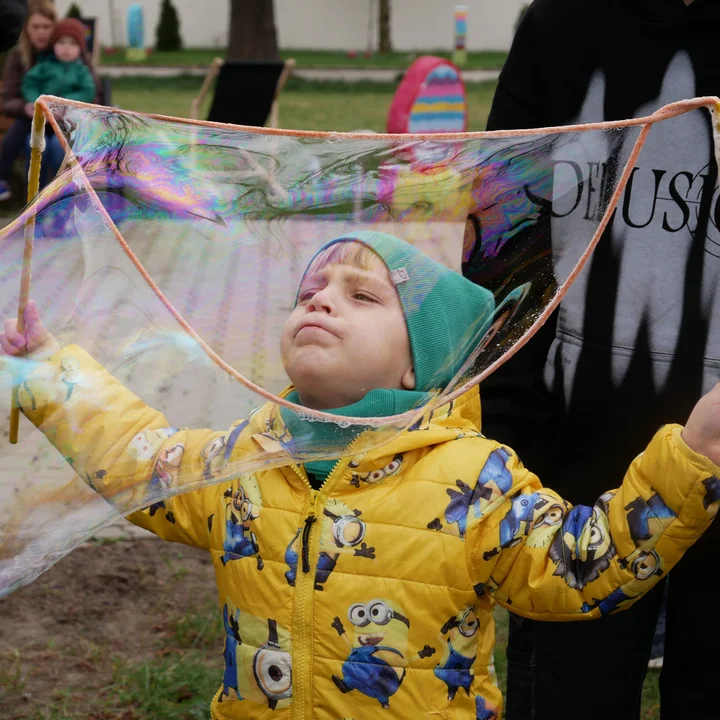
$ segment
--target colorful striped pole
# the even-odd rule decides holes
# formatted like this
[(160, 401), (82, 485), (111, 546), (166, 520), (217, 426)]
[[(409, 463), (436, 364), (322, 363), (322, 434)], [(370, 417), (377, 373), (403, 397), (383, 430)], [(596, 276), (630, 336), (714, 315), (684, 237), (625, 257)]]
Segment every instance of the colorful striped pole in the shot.
[(467, 51), (466, 46), (468, 5), (456, 5), (454, 13), (454, 42), (453, 63), (458, 66), (464, 66), (467, 62)]

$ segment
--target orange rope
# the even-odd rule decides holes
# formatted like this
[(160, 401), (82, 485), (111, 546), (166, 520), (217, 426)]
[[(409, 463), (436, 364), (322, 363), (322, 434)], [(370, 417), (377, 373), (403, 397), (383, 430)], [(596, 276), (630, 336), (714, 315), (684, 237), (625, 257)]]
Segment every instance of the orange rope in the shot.
[[(254, 393), (268, 401), (318, 420), (383, 427), (395, 422), (411, 422), (418, 417), (458, 398), (488, 376), (523, 347), (556, 308), (598, 243), (624, 190), (635, 163), (653, 124), (701, 108), (720, 109), (720, 97), (710, 96), (675, 102), (659, 109), (649, 116), (627, 120), (527, 130), (514, 130), (468, 133), (423, 134), (403, 135), (403, 139), (461, 139), (538, 135), (586, 130), (604, 130), (622, 127), (642, 127), (603, 217), (590, 242), (567, 279), (561, 284), (552, 300), (524, 335), (501, 357), (477, 375), (460, 386), (454, 385), (436, 395), (423, 407), (394, 416), (354, 419), (300, 406), (268, 391), (249, 380), (218, 356), (186, 321), (159, 288), (122, 236), (100, 201), (87, 177), (80, 171), (76, 180), (97, 203), (97, 210), (104, 219), (122, 249), (141, 275), (148, 286), (180, 325), (198, 344), (215, 364)], [(284, 135), (293, 137), (377, 139), (397, 139), (398, 135), (380, 134), (339, 133), (258, 128), (184, 119), (154, 114), (143, 114), (113, 109), (113, 113), (131, 116), (147, 117), (198, 126), (238, 129), (257, 134)], [(65, 106), (94, 109), (106, 112), (108, 108), (49, 96), (42, 96), (38, 103), (44, 107), (49, 121), (66, 152), (71, 149), (48, 105), (48, 101)], [(80, 167), (72, 154), (67, 157), (71, 166)], [(462, 377), (463, 367), (455, 378)]]

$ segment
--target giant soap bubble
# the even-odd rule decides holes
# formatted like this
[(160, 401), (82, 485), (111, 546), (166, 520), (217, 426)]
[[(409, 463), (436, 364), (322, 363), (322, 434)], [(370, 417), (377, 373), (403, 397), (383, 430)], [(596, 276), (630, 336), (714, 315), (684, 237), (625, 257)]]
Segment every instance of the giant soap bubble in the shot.
[[(716, 97), (675, 103), (644, 119), (553, 129), (436, 135), (384, 135), (298, 132), (222, 125), (143, 115), (46, 97), (38, 102), (68, 151), (61, 172), (1, 234), (0, 307), (4, 319), (17, 315), (21, 277), (30, 268), (24, 235), (28, 220), (33, 219), (31, 292), (45, 324), (64, 348), (78, 347), (106, 370), (83, 378), (69, 349), (58, 374), (49, 372), (41, 357), (7, 359), (0, 377), (0, 596), (31, 580), (74, 547), (119, 517), (178, 493), (264, 468), (365, 452), (387, 442), (468, 391), (522, 346), (558, 303), (601, 237), (652, 124), (683, 113), (716, 109)], [(331, 238), (368, 230), (390, 233), (493, 292), (495, 313), (470, 327), (451, 360), (457, 371), (402, 414), (387, 417), (357, 418), (305, 409), (283, 397), (288, 383), (278, 350), (281, 327), (294, 304), (298, 283), (309, 260)], [(210, 448), (205, 466), (181, 473), (169, 449), (156, 458), (152, 477), (132, 474), (126, 458), (160, 446), (178, 427), (226, 429), (262, 404), (270, 418), (237, 462)], [(142, 403), (161, 413), (164, 427), (117, 440), (101, 469), (83, 464), (83, 451), (63, 444), (74, 434), (87, 449), (97, 442), (88, 413), (117, 413), (108, 386), (120, 382)], [(52, 401), (63, 415), (64, 431), (44, 434), (23, 417), (16, 446), (7, 439), (12, 394), (26, 412)], [(111, 494), (95, 492), (103, 473), (114, 473), (122, 464), (124, 475)], [(93, 399), (91, 411), (73, 404), (77, 396)]]

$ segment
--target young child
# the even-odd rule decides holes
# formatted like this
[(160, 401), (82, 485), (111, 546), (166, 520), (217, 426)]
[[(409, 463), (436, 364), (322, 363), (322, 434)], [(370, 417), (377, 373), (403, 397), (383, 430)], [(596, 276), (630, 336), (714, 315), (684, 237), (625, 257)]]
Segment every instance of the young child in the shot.
[(96, 94), (96, 86), (91, 72), (81, 58), (81, 54), (86, 52), (85, 27), (78, 19), (66, 18), (55, 25), (50, 41), (52, 51), (39, 60), (24, 76), (21, 88), (25, 102), (34, 103), (43, 93), (85, 102), (93, 102)]
[[(224, 432), (170, 428), (163, 415), (147, 406), (76, 345), (59, 349), (41, 324), (34, 304), (27, 307), (25, 335), (9, 320), (0, 341), (4, 353), (17, 356), (24, 349), (47, 361), (25, 378), (18, 397), (25, 414), (71, 462), (76, 472), (111, 501), (119, 493), (134, 493), (139, 505), (159, 487), (176, 488), (201, 479), (223, 479), (130, 514), (130, 520), (164, 538), (208, 549), (214, 562), (225, 631), (225, 673), (212, 705), (212, 718), (443, 718), (499, 719), (502, 699), (493, 668), (494, 627), (491, 608), (496, 601), (527, 617), (561, 620), (592, 619), (628, 606), (674, 565), (710, 523), (720, 504), (720, 424), (718, 387), (698, 403), (686, 426), (664, 426), (630, 467), (621, 486), (602, 495), (593, 507), (571, 507), (524, 467), (514, 452), (481, 435), (478, 389), (430, 413), (388, 444), (334, 461), (293, 464), (236, 477), (231, 468), (251, 447), (275, 448), (302, 433), (327, 432), (327, 423), (309, 423), (269, 402)], [(431, 260), (405, 242), (381, 233), (361, 232), (329, 242), (312, 260), (301, 282), (296, 305), (283, 328), (280, 353), (293, 386), (286, 396), (305, 406), (355, 417), (389, 415), (411, 408), (431, 389), (444, 386), (460, 367), (467, 328), (486, 325), (494, 310), (492, 294)], [(567, 648), (592, 669), (592, 648)]]

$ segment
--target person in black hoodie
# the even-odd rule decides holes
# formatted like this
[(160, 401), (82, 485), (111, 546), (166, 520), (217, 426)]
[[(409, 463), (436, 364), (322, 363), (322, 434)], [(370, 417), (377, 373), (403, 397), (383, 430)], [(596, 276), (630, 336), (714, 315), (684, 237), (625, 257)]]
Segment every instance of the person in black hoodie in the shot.
[[(637, 447), (669, 418), (682, 420), (700, 396), (720, 380), (720, 200), (710, 115), (699, 111), (654, 126), (613, 218), (593, 257), (554, 315), (524, 349), (481, 384), (485, 433), (518, 449), (526, 463), (540, 474), (552, 472), (559, 492), (574, 503), (592, 503), (602, 490), (604, 478), (619, 473), (633, 457)], [(645, 116), (667, 103), (699, 95), (720, 95), (720, 66), (716, 50), (720, 3), (715, 0), (535, 0), (524, 16), (501, 74), (487, 129), (533, 128)], [(508, 655), (507, 720), (635, 720), (640, 717), (641, 694), (663, 592), (662, 585), (628, 611), (591, 623), (543, 623), (511, 616)], [(663, 720), (720, 718), (715, 683), (720, 670), (720, 625), (711, 618), (720, 596), (714, 576), (720, 527), (717, 523), (674, 569), (668, 587), (665, 651), (660, 683)], [(552, 218), (551, 232), (568, 232), (587, 209), (582, 202), (572, 218)], [(469, 278), (480, 277), (487, 270), (471, 261), (463, 270)], [(587, 450), (605, 450), (588, 468)]]
[(0, 53), (4, 52), (14, 46), (22, 30), (27, 12), (27, 0), (0, 0)]

